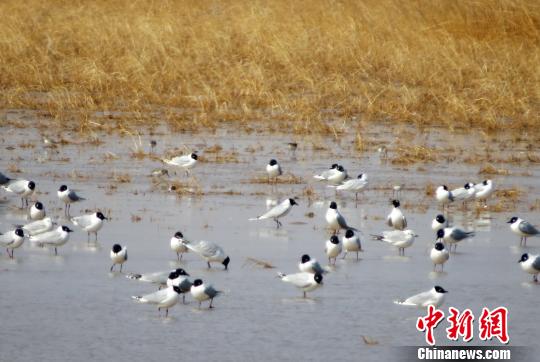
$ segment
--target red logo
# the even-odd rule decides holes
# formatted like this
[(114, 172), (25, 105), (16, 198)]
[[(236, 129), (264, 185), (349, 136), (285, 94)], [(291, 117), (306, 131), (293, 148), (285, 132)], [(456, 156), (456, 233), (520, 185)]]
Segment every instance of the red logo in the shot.
[(499, 307), (490, 312), (488, 308), (483, 308), (481, 317), (479, 321), (480, 325), (479, 327), (480, 331), (479, 339), (484, 340), (490, 340), (494, 337), (497, 337), (501, 343), (505, 344), (509, 342), (509, 338), (507, 330), (507, 316), (508, 310), (504, 307)]
[(433, 331), (437, 326), (444, 318), (444, 312), (435, 309), (431, 304), (428, 308), (428, 315), (425, 317), (418, 318), (416, 325), (416, 328), (420, 331), (426, 331), (425, 339), (428, 344), (433, 345), (435, 344), (435, 339), (433, 333)]
[(461, 315), (458, 310), (452, 307), (448, 308), (451, 315), (447, 319), (450, 323), (450, 327), (446, 329), (447, 333), (447, 338), (451, 340), (458, 340), (459, 336), (462, 336), (464, 342), (469, 342), (473, 337), (473, 326), (474, 316), (471, 310), (467, 308)]

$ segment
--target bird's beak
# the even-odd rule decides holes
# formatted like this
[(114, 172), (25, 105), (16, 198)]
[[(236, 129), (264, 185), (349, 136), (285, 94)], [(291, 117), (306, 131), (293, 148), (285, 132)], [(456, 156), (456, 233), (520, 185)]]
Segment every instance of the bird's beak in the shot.
[(508, 221), (506, 222), (510, 224), (513, 222), (510, 220)]
[(521, 263), (522, 262), (521, 258), (517, 263)]
[(104, 217), (104, 220), (110, 220), (106, 217)]
[(190, 276), (191, 275), (186, 272), (185, 274), (186, 276)]
[(413, 236), (418, 237), (420, 236), (416, 234)]
[(73, 232), (73, 230), (68, 228), (67, 232)]

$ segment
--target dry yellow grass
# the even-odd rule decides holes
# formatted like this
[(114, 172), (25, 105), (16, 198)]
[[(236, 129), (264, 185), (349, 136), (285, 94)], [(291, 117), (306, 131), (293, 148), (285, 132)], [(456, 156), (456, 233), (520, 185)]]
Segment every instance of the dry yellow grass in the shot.
[(254, 121), (265, 121), (267, 130), (278, 130), (286, 121), (292, 132), (338, 134), (346, 122), (371, 121), (410, 122), (420, 126), (435, 125), (455, 129), (472, 125), (486, 130), (509, 129), (523, 130), (539, 124), (540, 3), (526, 0), (436, 0), (286, 1), (134, 1), (130, 0), (98, 1), (25, 1), (8, 0), (0, 2), (0, 12), (4, 14), (0, 34), (0, 107), (40, 109), (47, 116), (79, 129), (112, 129), (119, 123), (125, 126), (154, 123), (165, 118), (175, 130), (196, 130), (200, 127), (217, 127), (223, 122), (236, 122), (248, 131)]

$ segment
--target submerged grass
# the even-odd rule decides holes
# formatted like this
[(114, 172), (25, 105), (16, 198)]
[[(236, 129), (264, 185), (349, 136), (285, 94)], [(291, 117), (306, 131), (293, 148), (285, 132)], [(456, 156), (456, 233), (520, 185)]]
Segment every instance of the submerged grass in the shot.
[[(0, 3), (0, 12), (6, 15), (0, 28), (0, 107), (39, 109), (42, 115), (79, 130), (114, 129), (120, 123), (125, 127), (167, 121), (173, 130), (198, 130), (218, 127), (222, 122), (235, 122), (249, 132), (258, 120), (269, 130), (282, 130), (284, 121), (293, 133), (322, 133), (337, 136), (347, 124), (368, 121), (402, 122), (458, 128), (478, 127), (487, 130), (533, 130), (539, 125), (540, 3), (524, 0), (430, 1), (426, 0), (296, 1), (162, 1), (100, 0), (92, 2), (54, 0), (50, 2), (5, 0)], [(363, 150), (361, 137), (355, 146)]]

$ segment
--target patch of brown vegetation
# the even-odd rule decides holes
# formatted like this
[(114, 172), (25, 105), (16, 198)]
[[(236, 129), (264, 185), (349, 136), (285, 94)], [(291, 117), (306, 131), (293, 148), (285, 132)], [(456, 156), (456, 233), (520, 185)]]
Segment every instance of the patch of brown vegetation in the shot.
[(479, 170), (478, 174), (485, 175), (508, 175), (510, 174), (509, 170), (505, 169), (498, 169), (494, 166), (491, 164), (486, 164)]
[(394, 156), (391, 160), (392, 164), (405, 165), (409, 165), (421, 162), (424, 163), (431, 162), (435, 162), (437, 159), (437, 150), (426, 146), (415, 145), (411, 146), (401, 145), (394, 150)]

